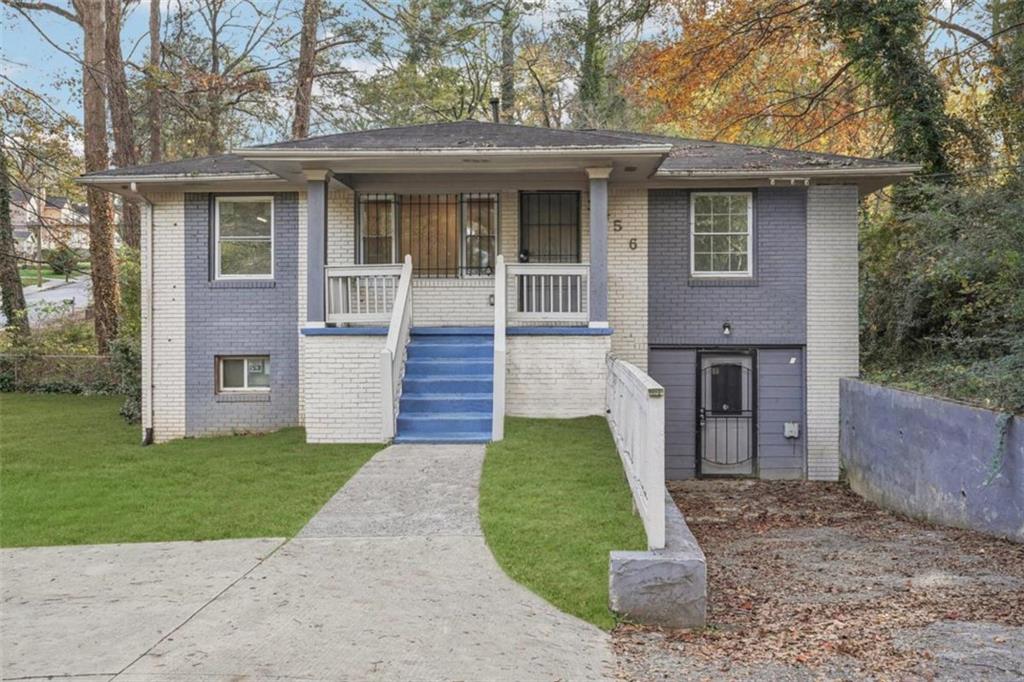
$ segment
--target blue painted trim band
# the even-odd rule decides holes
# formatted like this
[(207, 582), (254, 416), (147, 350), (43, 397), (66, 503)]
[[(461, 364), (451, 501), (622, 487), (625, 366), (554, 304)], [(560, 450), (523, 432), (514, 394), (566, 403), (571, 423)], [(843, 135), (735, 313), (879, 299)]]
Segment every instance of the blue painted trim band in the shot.
[(386, 336), (389, 330), (385, 327), (314, 327), (301, 329), (301, 334), (305, 336)]
[(506, 327), (506, 334), (508, 336), (585, 336), (609, 336), (613, 334), (613, 329), (609, 327), (549, 327), (542, 326), (538, 327)]

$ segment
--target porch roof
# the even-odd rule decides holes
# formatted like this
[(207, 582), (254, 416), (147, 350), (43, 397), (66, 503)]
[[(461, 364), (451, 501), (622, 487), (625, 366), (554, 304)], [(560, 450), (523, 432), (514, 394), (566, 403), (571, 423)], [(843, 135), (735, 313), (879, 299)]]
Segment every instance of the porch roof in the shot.
[(541, 157), (593, 159), (601, 156), (643, 158), (652, 178), (770, 178), (774, 176), (827, 177), (883, 177), (895, 179), (915, 172), (919, 166), (900, 162), (778, 148), (707, 141), (625, 131), (588, 129), (570, 130), (467, 121), (341, 133), (257, 146), (227, 154), (94, 172), (80, 177), (81, 183), (97, 185), (135, 181), (147, 183), (222, 179), (258, 181), (288, 179), (301, 168), (341, 160), (362, 163), (415, 159), (417, 169), (463, 157), (521, 158), (536, 161)]

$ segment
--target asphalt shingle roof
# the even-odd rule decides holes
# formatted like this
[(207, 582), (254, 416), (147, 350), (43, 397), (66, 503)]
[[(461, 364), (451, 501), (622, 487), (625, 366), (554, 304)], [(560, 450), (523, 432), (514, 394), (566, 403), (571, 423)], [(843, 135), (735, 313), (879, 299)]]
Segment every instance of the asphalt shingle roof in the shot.
[[(672, 148), (659, 170), (674, 172), (834, 169), (881, 169), (899, 164), (889, 161), (831, 154), (698, 140), (616, 130), (556, 129), (472, 121), (463, 121), (341, 133), (252, 147), (251, 150), (340, 151), (380, 150), (397, 152), (435, 149), (504, 149), (557, 148), (574, 149), (671, 145)], [(227, 154), (90, 173), (87, 178), (159, 175), (225, 175), (267, 173), (264, 169), (244, 159), (245, 149), (238, 154)]]
[(121, 168), (110, 169), (86, 174), (86, 178), (96, 178), (125, 176), (192, 175), (221, 175), (228, 176), (242, 174), (262, 173), (270, 175), (266, 170), (247, 161), (237, 154), (225, 154)]

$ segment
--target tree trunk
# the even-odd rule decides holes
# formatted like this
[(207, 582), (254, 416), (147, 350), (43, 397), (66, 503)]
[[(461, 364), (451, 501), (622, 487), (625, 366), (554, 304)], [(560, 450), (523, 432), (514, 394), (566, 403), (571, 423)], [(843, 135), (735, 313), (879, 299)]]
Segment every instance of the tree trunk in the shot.
[(220, 52), (221, 48), (219, 39), (220, 35), (219, 14), (221, 7), (220, 3), (214, 2), (209, 6), (210, 14), (208, 20), (210, 31), (210, 76), (211, 84), (207, 92), (208, 122), (207, 154), (214, 155), (222, 153), (224, 146), (221, 131), (222, 98), (221, 93)]
[(2, 312), (7, 321), (8, 328), (14, 330), (17, 335), (24, 337), (29, 333), (29, 324), (23, 290), (18, 267), (15, 241), (13, 235), (10, 211), (10, 179), (8, 174), (6, 150), (0, 145), (0, 296), (2, 296)]
[(306, 138), (309, 134), (311, 111), (311, 96), (315, 73), (317, 31), (321, 12), (321, 0), (305, 0), (304, 4), (299, 59), (296, 74), (296, 83), (293, 120), (291, 135), (294, 139)]
[(583, 122), (588, 125), (597, 125), (604, 93), (605, 57), (601, 41), (601, 8), (599, 0), (587, 0), (587, 15), (583, 38), (583, 51), (579, 81), (579, 99)]
[(150, 151), (149, 159), (151, 163), (156, 163), (162, 160), (162, 95), (159, 78), (162, 48), (160, 33), (161, 23), (160, 0), (151, 0), (150, 5), (149, 28), (150, 35), (149, 76), (148, 118)]
[[(105, 57), (105, 17), (103, 0), (78, 0), (83, 31), (83, 123), (85, 172), (105, 170), (108, 165), (108, 152), (106, 132)], [(117, 264), (114, 246), (113, 210), (109, 194), (91, 186), (86, 193), (89, 208), (91, 269), (95, 335), (99, 354), (107, 354), (111, 340), (117, 335), (118, 293)]]
[(506, 123), (514, 123), (515, 107), (515, 34), (519, 18), (515, 0), (509, 0), (503, 9), (500, 23), (501, 27), (501, 120)]
[[(106, 0), (105, 5), (105, 62), (107, 74), (107, 92), (114, 143), (113, 161), (115, 166), (122, 168), (137, 165), (138, 159), (134, 136), (134, 124), (130, 110), (124, 66), (120, 41), (122, 16), (121, 0)], [(140, 213), (138, 205), (131, 201), (122, 199), (121, 229), (122, 239), (126, 245), (134, 249), (138, 249), (140, 232)]]

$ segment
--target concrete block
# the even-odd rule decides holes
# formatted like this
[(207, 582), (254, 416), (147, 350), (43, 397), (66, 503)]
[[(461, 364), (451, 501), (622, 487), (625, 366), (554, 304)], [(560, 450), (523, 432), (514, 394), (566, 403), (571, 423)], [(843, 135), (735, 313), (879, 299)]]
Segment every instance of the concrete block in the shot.
[(703, 552), (687, 526), (681, 513), (666, 491), (666, 548), (662, 550), (642, 551), (615, 551), (610, 554), (609, 589), (611, 609), (629, 620), (645, 624), (676, 628), (704, 627), (706, 620), (707, 596), (706, 560)]

